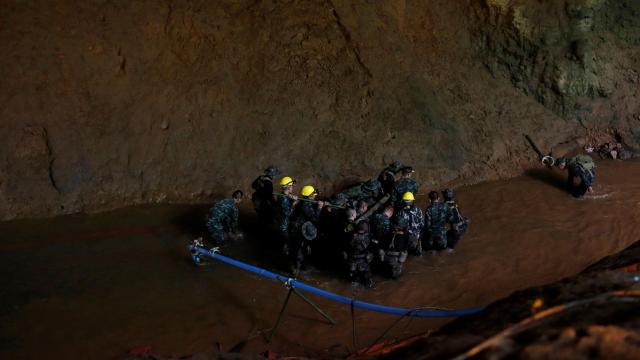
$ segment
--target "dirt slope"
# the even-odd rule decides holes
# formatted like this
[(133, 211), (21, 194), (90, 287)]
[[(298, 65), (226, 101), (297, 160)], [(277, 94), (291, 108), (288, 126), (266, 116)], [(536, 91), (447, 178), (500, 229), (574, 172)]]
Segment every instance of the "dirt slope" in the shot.
[[(326, 1), (43, 1), (9, 0), (0, 2), (0, 159), (0, 219), (44, 216), (81, 211), (97, 211), (131, 204), (155, 202), (201, 202), (239, 187), (247, 190), (251, 180), (267, 165), (275, 162), (290, 174), (328, 190), (354, 179), (375, 176), (383, 165), (397, 157), (415, 166), (424, 191), (436, 185), (470, 183), (518, 174), (534, 160), (521, 134), (531, 132), (545, 149), (586, 132), (578, 120), (600, 132), (617, 132), (637, 146), (640, 117), (638, 101), (638, 16), (622, 15), (638, 9), (633, 0), (596, 2), (610, 14), (591, 19), (595, 31), (584, 36), (600, 39), (588, 51), (599, 58), (595, 65), (574, 65), (587, 57), (578, 42), (575, 59), (562, 57), (574, 43), (548, 40), (558, 29), (550, 25), (526, 39), (516, 13), (547, 18), (550, 13), (562, 29), (571, 28), (573, 12), (557, 10), (581, 1), (544, 2), (531, 8), (522, 1), (455, 1), (447, 0), (376, 2)], [(570, 69), (560, 82), (546, 69), (554, 64)], [(518, 70), (532, 67), (516, 82)], [(529, 51), (534, 43), (541, 51)], [(595, 116), (579, 115), (593, 110)]]

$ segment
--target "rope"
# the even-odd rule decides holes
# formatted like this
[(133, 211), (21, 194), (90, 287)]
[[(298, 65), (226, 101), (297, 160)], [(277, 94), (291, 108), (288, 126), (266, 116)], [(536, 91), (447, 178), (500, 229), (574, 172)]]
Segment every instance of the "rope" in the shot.
[(423, 309), (413, 310), (405, 308), (394, 307), (370, 303), (354, 299), (311, 286), (293, 278), (283, 276), (255, 266), (221, 255), (219, 251), (210, 251), (202, 247), (191, 245), (190, 250), (192, 257), (196, 258), (201, 255), (235, 266), (263, 277), (283, 283), (304, 291), (347, 305), (352, 305), (357, 308), (378, 312), (394, 315), (403, 316), (435, 318), (466, 316), (476, 314), (484, 310), (482, 307), (473, 307), (453, 310), (445, 309)]

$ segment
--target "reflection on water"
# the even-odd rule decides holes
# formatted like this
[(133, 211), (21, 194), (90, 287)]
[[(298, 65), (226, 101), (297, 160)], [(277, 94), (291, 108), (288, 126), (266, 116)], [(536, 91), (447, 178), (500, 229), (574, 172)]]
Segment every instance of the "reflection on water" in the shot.
[[(192, 265), (184, 249), (188, 242), (205, 230), (202, 223), (206, 206), (156, 206), (130, 208), (94, 216), (70, 216), (47, 220), (0, 223), (0, 273), (4, 281), (0, 289), (0, 358), (30, 359), (43, 357), (109, 359), (138, 345), (150, 345), (156, 353), (182, 355), (214, 348), (254, 352), (270, 349), (299, 355), (338, 356), (353, 350), (350, 307), (311, 297), (339, 323), (330, 327), (314, 310), (294, 296), (274, 341), (267, 347), (263, 334), (272, 327), (287, 292), (283, 286), (222, 264), (199, 267)], [(414, 308), (429, 306), (455, 308), (487, 304), (517, 289), (543, 284), (579, 272), (589, 264), (640, 239), (640, 162), (612, 162), (599, 163), (597, 192), (578, 202), (560, 188), (566, 176), (558, 171), (536, 170), (509, 181), (496, 181), (459, 189), (458, 199), (464, 213), (472, 219), (470, 231), (461, 241), (457, 253), (409, 259), (404, 277), (397, 281), (377, 277), (377, 289), (353, 288), (333, 270), (313, 268), (303, 274), (303, 280), (321, 288), (374, 303)], [(281, 256), (257, 228), (251, 217), (244, 214), (241, 224), (247, 236), (224, 252), (228, 255), (278, 272), (285, 269)], [(356, 309), (357, 347), (368, 346), (396, 318)], [(406, 337), (441, 325), (447, 320), (405, 319), (388, 336)]]

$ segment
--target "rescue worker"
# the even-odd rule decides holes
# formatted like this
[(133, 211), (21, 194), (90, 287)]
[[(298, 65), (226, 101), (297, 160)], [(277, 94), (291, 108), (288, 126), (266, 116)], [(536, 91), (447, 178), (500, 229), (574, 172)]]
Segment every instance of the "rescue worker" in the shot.
[(356, 211), (357, 217), (360, 217), (367, 212), (368, 208), (368, 204), (367, 201), (363, 200), (359, 200), (357, 203)]
[(392, 198), (393, 203), (398, 207), (402, 207), (403, 206), (401, 198), (405, 193), (409, 192), (415, 195), (418, 191), (418, 183), (412, 178), (412, 174), (415, 172), (412, 167), (407, 166), (402, 168), (401, 173), (401, 179), (396, 182)]
[(380, 174), (377, 179), (380, 184), (381, 184), (382, 190), (384, 194), (393, 194), (395, 187), (395, 178), (397, 174), (402, 170), (403, 165), (400, 161), (396, 160), (388, 165)]
[(433, 251), (436, 250), (443, 250), (447, 248), (446, 225), (450, 222), (451, 214), (450, 208), (446, 203), (440, 202), (438, 192), (434, 191), (431, 191), (428, 196), (431, 203), (425, 212), (426, 222), (425, 226), (426, 232), (426, 245), (425, 247)]
[(342, 246), (345, 242), (345, 234), (343, 230), (345, 219), (345, 206), (347, 202), (347, 198), (342, 194), (339, 193), (332, 196), (329, 201), (332, 206), (324, 206), (320, 216), (320, 220), (318, 228), (321, 234), (320, 239), (314, 246), (314, 254), (318, 254), (318, 257), (322, 259), (337, 259)]
[(286, 247), (288, 243), (289, 235), (289, 227), (291, 215), (293, 214), (294, 208), (297, 201), (297, 196), (293, 195), (293, 188), (295, 184), (295, 180), (289, 176), (285, 176), (280, 180), (281, 192), (277, 198), (277, 226), (280, 239), (282, 243), (280, 246), (284, 246), (286, 251)]
[(317, 193), (313, 186), (307, 185), (301, 189), (300, 196), (291, 217), (291, 221), (289, 227), (289, 236), (288, 249), (285, 249), (294, 260), (294, 265), (298, 263), (297, 258), (299, 250), (304, 246), (305, 239), (302, 228), (305, 223), (311, 223), (315, 228), (319, 221), (321, 212), (324, 205), (324, 201), (314, 201), (318, 193)]
[(469, 220), (467, 217), (463, 216), (454, 198), (454, 191), (448, 187), (442, 193), (445, 203), (449, 206), (451, 213), (449, 221), (450, 228), (447, 231), (447, 251), (453, 252), (456, 245), (460, 238), (468, 229)]
[(242, 236), (238, 231), (238, 219), (239, 215), (238, 204), (243, 200), (243, 193), (240, 189), (233, 192), (233, 193), (231, 198), (224, 199), (217, 202), (210, 208), (207, 223), (207, 227), (217, 245), (222, 247), (228, 240), (232, 240)]
[(391, 224), (391, 219), (394, 213), (394, 206), (389, 205), (384, 208), (383, 212), (374, 215), (371, 220), (371, 228), (372, 236), (379, 241), (388, 238), (392, 231)]
[(300, 232), (299, 236), (292, 236), (291, 239), (296, 241), (291, 241), (288, 249), (291, 262), (291, 266), (290, 270), (292, 275), (296, 278), (305, 264), (306, 258), (311, 254), (312, 244), (317, 239), (317, 227), (311, 222), (307, 220), (300, 228)]
[(412, 192), (405, 192), (402, 196), (402, 200), (403, 206), (394, 215), (400, 218), (403, 218), (407, 224), (406, 232), (409, 243), (409, 252), (413, 255), (421, 255), (422, 251), (421, 236), (424, 225), (424, 218), (422, 210), (414, 205), (415, 198)]
[[(581, 154), (568, 159), (563, 157), (557, 159), (556, 164), (561, 170), (568, 169), (568, 176), (567, 185), (570, 193), (576, 198), (580, 198), (588, 192), (594, 192), (592, 187), (596, 180), (595, 170), (596, 166), (593, 160), (589, 155)], [(576, 179), (580, 182), (577, 184), (575, 183)]]
[(273, 194), (274, 190), (273, 181), (274, 177), (280, 174), (279, 169), (273, 165), (264, 170), (264, 174), (257, 177), (252, 184), (254, 191), (251, 199), (258, 217), (264, 226), (270, 226), (273, 222), (276, 211), (276, 201)]
[(349, 243), (349, 249), (347, 258), (349, 273), (349, 277), (352, 282), (358, 282), (367, 287), (368, 288), (372, 288), (374, 284), (369, 264), (373, 258), (373, 254), (369, 251), (372, 241), (369, 231), (369, 225), (365, 220), (358, 222), (356, 227), (356, 231), (351, 235)]
[(403, 269), (403, 265), (407, 258), (409, 245), (407, 229), (408, 224), (404, 218), (400, 217), (394, 217), (392, 224), (392, 235), (387, 242), (382, 242), (381, 247), (384, 251), (380, 253), (381, 261), (388, 265), (390, 272), (392, 278), (397, 279), (402, 275)]

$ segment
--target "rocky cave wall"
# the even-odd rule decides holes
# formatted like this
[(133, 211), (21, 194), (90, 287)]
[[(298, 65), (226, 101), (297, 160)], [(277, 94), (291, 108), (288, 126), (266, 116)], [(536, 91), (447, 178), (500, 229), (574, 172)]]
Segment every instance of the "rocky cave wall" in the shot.
[(521, 135), (529, 132), (545, 149), (591, 131), (610, 132), (636, 147), (640, 138), (638, 1), (554, 1), (444, 0), (383, 2), (206, 0), (164, 1), (72, 1), (9, 0), (0, 2), (0, 170), (0, 219), (47, 216), (153, 202), (204, 202), (238, 188), (249, 191), (250, 182), (267, 165), (276, 164), (302, 182), (312, 182), (328, 192), (351, 181), (373, 177), (386, 163), (398, 158), (415, 166), (422, 190), (517, 175), (536, 159)]

